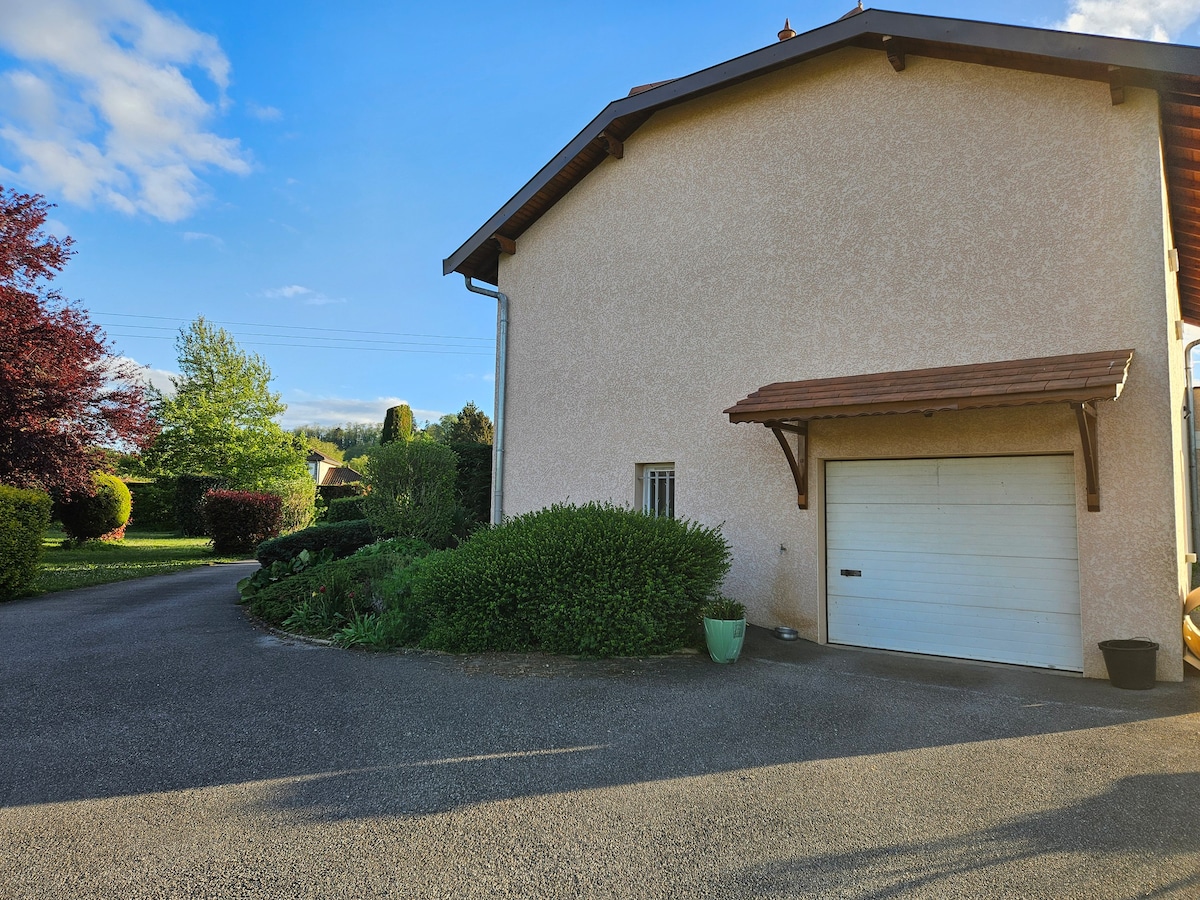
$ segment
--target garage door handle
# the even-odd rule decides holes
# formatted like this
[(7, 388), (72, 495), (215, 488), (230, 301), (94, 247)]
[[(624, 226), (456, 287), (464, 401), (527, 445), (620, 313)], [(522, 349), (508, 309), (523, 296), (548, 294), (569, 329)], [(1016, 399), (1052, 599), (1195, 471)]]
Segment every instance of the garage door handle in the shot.
[(862, 573), (861, 570), (847, 569), (841, 569), (839, 573), (843, 576), (852, 577), (861, 577)]

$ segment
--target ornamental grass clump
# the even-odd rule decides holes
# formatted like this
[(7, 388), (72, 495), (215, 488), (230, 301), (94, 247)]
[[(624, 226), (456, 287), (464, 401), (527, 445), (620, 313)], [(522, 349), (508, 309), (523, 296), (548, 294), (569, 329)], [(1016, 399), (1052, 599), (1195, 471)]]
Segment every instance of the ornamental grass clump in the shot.
[(540, 650), (557, 653), (602, 657), (655, 654), (675, 651), (691, 639), (702, 604), (716, 594), (730, 564), (729, 548), (717, 529), (665, 517), (655, 517), (606, 504), (592, 503), (580, 506), (564, 504), (519, 516), (497, 527), (478, 532), (456, 550), (430, 555), (413, 580), (410, 617), (429, 624), (420, 644), (424, 647), (457, 652)]

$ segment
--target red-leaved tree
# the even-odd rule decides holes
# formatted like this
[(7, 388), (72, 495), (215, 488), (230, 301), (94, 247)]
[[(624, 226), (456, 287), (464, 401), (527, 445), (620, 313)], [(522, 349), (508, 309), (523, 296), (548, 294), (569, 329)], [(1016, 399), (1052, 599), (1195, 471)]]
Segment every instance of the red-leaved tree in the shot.
[(143, 448), (158, 430), (132, 366), (113, 361), (104, 332), (90, 321), (86, 311), (66, 300), (46, 284), (62, 270), (73, 252), (71, 238), (59, 239), (42, 231), (50, 205), (41, 196), (24, 194), (0, 187), (0, 483), (73, 493), (92, 491), (91, 471), (98, 466), (101, 447)]

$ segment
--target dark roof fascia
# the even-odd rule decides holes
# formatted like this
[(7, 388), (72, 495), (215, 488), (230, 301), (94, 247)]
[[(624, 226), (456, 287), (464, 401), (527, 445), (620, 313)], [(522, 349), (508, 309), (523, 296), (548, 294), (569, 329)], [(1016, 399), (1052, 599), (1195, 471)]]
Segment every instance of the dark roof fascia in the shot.
[[(995, 53), (1008, 53), (1033, 61), (1040, 58), (1096, 67), (1119, 66), (1125, 84), (1179, 90), (1181, 85), (1163, 85), (1172, 76), (1200, 80), (1200, 48), (1164, 43), (870, 9), (711, 67), (610, 103), (480, 228), (443, 263), (443, 275), (456, 271), (489, 281), (480, 271), (464, 271), (466, 260), (494, 235), (615, 120), (633, 116), (645, 117), (662, 108), (676, 105), (850, 45), (882, 48), (882, 37)], [(1011, 67), (1012, 62), (996, 62)]]

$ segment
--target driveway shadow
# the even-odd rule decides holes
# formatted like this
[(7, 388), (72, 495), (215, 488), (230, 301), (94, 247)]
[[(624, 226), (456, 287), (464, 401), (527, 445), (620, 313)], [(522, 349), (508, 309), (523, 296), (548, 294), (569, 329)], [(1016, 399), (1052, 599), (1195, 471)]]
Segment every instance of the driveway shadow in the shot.
[[(1014, 868), (1043, 872), (1040, 858), (1071, 856), (1106, 860), (1109, 865), (1120, 859), (1151, 861), (1159, 876), (1157, 885), (1126, 883), (1121, 896), (1155, 897), (1200, 895), (1200, 871), (1195, 870), (1196, 839), (1186, 823), (1195, 816), (1195, 804), (1200, 795), (1200, 772), (1136, 775), (1120, 779), (1107, 790), (1071, 805), (1012, 819), (1004, 824), (947, 838), (882, 844), (850, 853), (810, 854), (765, 866), (746, 867), (725, 873), (721, 895), (768, 898), (805, 896), (818, 883), (825, 895), (854, 900), (875, 900), (911, 896), (953, 896), (953, 884), (960, 875), (986, 879), (992, 869), (1002, 878)], [(1046, 892), (1059, 896), (1088, 896), (1080, 884), (1063, 884)], [(1021, 896), (1021, 888), (1010, 884), (1007, 895)]]

